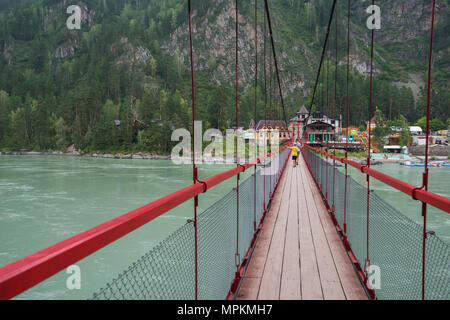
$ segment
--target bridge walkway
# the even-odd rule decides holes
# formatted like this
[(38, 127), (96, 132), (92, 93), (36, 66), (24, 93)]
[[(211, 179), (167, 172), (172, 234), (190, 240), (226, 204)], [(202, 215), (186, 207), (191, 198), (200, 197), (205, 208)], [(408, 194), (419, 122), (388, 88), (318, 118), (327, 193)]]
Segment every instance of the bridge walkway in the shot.
[(363, 300), (368, 298), (349, 258), (312, 178), (302, 157), (300, 157), (299, 166), (295, 168), (290, 160), (275, 195), (269, 214), (262, 229), (242, 282), (237, 296), (237, 300)]

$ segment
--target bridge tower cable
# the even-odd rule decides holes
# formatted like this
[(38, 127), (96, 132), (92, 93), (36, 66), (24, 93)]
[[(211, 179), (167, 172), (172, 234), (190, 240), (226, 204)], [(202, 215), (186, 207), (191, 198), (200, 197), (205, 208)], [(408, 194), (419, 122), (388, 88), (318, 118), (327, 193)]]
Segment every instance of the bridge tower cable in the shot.
[[(425, 159), (425, 167), (423, 175), (423, 184), (421, 188), (428, 192), (429, 180), (429, 172), (428, 165), (429, 157), (428, 159), (429, 147), (430, 123), (430, 118), (431, 84), (432, 61), (433, 47), (434, 28), (435, 14), (436, 2), (437, 1), (433, 0), (432, 5), (431, 15), (430, 38), (429, 51), (428, 68), (427, 91), (427, 99), (426, 122), (426, 136)], [(422, 201), (423, 230), (422, 258), (422, 300), (425, 300), (426, 292), (425, 288), (426, 286), (426, 242), (428, 234), (427, 227), (427, 203)], [(413, 192), (413, 198), (415, 198), (415, 192)]]

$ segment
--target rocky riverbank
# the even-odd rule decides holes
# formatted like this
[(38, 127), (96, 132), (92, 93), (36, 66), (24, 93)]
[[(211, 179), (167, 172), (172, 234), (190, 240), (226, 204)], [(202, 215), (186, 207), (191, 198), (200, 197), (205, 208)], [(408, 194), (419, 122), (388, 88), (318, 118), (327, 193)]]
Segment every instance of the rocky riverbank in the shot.
[[(429, 148), (429, 156), (440, 157), (446, 157), (450, 156), (450, 146), (442, 145), (430, 145)], [(413, 146), (409, 147), (409, 150), (413, 156), (424, 156), (425, 154), (425, 147), (426, 146), (423, 145), (419, 146)]]
[(87, 153), (82, 153), (78, 151), (71, 151), (69, 152), (55, 151), (39, 152), (33, 151), (5, 151), (0, 153), (0, 155), (11, 156), (15, 156), (19, 155), (23, 156), (50, 155), (64, 156), (83, 157), (101, 158), (108, 159), (124, 159), (147, 160), (170, 160), (171, 156), (159, 155), (154, 155), (146, 153), (126, 154), (107, 154), (93, 153), (95, 154)]
[[(371, 162), (371, 166), (373, 166), (382, 165), (388, 163), (401, 163), (406, 161), (410, 161), (415, 163), (419, 163), (423, 162), (421, 160), (416, 158), (413, 158), (408, 160), (402, 159), (372, 159)], [(354, 157), (349, 157), (349, 160), (351, 160), (358, 163), (363, 165), (367, 165), (367, 159), (358, 158)]]

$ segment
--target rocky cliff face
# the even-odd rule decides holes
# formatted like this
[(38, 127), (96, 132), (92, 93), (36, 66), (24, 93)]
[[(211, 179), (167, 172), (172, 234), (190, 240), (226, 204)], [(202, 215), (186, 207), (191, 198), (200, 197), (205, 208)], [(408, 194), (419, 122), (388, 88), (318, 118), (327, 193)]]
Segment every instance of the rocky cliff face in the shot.
[[(217, 6), (221, 8), (218, 14), (214, 15), (217, 9), (209, 9), (206, 16), (199, 17), (196, 10), (193, 13), (193, 39), (195, 54), (195, 68), (199, 71), (208, 70), (211, 80), (217, 83), (226, 82), (232, 85), (235, 71), (235, 35), (234, 31), (236, 19), (234, 1), (224, 5), (222, 1), (214, 0), (212, 7)], [(240, 76), (244, 84), (247, 83), (254, 77), (255, 51), (255, 34), (254, 21), (248, 17), (241, 14), (239, 16), (239, 39), (238, 43), (239, 49)], [(189, 47), (185, 45), (188, 41), (188, 24), (181, 24), (163, 43), (161, 48), (167, 53), (171, 55), (179, 54), (186, 65), (189, 65)], [(258, 29), (258, 49), (261, 53), (263, 49), (262, 30)]]
[[(384, 1), (381, 6), (382, 10), (382, 27), (381, 32), (378, 33), (377, 40), (381, 43), (391, 42), (392, 43), (402, 43), (406, 41), (412, 40), (429, 33), (431, 20), (431, 1), (400, 1), (391, 0), (387, 1)], [(436, 8), (435, 24), (439, 24), (447, 18), (449, 13), (449, 8), (446, 1), (438, 1)]]
[(67, 40), (64, 44), (63, 44), (57, 47), (55, 51), (55, 57), (58, 59), (64, 59), (71, 56), (75, 54), (76, 50), (80, 48), (81, 46), (80, 41), (77, 36), (72, 39)]
[[(430, 2), (419, 0), (385, 0), (377, 4), (381, 7), (382, 29), (375, 32), (375, 75), (387, 70), (397, 86), (411, 87), (424, 81), (430, 22)], [(316, 11), (306, 15), (306, 19), (313, 21), (309, 29), (305, 31), (305, 15), (306, 5), (311, 2), (298, 0), (298, 2), (271, 1), (272, 18), (279, 65), (283, 80), (283, 90), (286, 95), (298, 98), (308, 97), (317, 70), (329, 7), (326, 0), (320, 0), (316, 2), (326, 8), (323, 13)], [(195, 67), (197, 71), (204, 72), (212, 83), (233, 85), (235, 66), (235, 1), (209, 0), (208, 10), (200, 15), (196, 9), (193, 13)], [(249, 1), (239, 15), (239, 75), (241, 84), (247, 86), (253, 85), (255, 71), (255, 35), (258, 34), (259, 70), (262, 75), (263, 29), (263, 1), (260, 2), (258, 30), (255, 30), (253, 6), (253, 1)], [(368, 0), (353, 1), (351, 38), (352, 42), (350, 61), (353, 68), (360, 73), (365, 74), (369, 71), (368, 46), (370, 42), (370, 33), (366, 27), (367, 14), (365, 10), (372, 2)], [(59, 60), (70, 58), (86, 44), (85, 40), (99, 24), (104, 16), (104, 12), (96, 12), (89, 0), (75, 2), (82, 8), (82, 22), (88, 25), (91, 31), (85, 34), (73, 32), (54, 47), (54, 57)], [(124, 37), (122, 43), (111, 43), (111, 50), (117, 54), (116, 65), (138, 66), (145, 65), (152, 57), (144, 41)], [(173, 32), (158, 40), (163, 52), (176, 57), (189, 71), (188, 25), (186, 19), (182, 19)], [(50, 33), (59, 31), (54, 27), (65, 23), (65, 8), (72, 3), (64, 0), (41, 9), (42, 25), (43, 30)], [(341, 47), (339, 63), (345, 65), (346, 17), (346, 2), (340, 0), (338, 9)], [(450, 47), (445, 45), (436, 47), (435, 59), (440, 62), (440, 67), (446, 72), (450, 72)], [(440, 0), (437, 5), (436, 24), (448, 29), (446, 19), (450, 12), (449, 0)], [(8, 61), (16, 47), (14, 41), (8, 41), (3, 48), (3, 55)], [(271, 56), (270, 42), (267, 41), (267, 57)], [(320, 15), (324, 16), (322, 26), (318, 21)], [(416, 97), (420, 86), (415, 86)]]
[[(414, 65), (417, 60), (425, 66), (428, 49), (427, 41), (430, 27), (430, 2), (418, 0), (388, 0), (378, 4), (381, 8), (382, 29), (375, 32), (375, 74), (386, 71), (388, 66), (396, 65), (408, 71), (408, 64)], [(201, 17), (194, 11), (193, 15), (195, 58), (195, 68), (199, 71), (207, 70), (211, 81), (232, 84), (234, 78), (235, 58), (234, 54), (235, 42), (234, 26), (235, 22), (234, 1), (212, 0), (211, 9)], [(277, 27), (274, 31), (277, 43), (278, 57), (284, 80), (284, 89), (287, 95), (297, 92), (305, 98), (308, 94), (320, 57), (320, 49), (323, 33), (320, 33), (319, 40), (315, 43), (306, 43), (305, 39), (297, 38), (291, 34), (286, 36), (286, 23), (278, 5), (274, 3), (273, 18)], [(353, 68), (360, 73), (367, 74), (370, 68), (368, 47), (370, 42), (370, 33), (366, 27), (366, 20), (369, 15), (364, 10), (372, 3), (367, 0), (362, 0), (353, 5), (351, 38), (352, 42), (350, 61)], [(239, 49), (240, 71), (240, 81), (245, 84), (250, 84), (254, 77), (255, 31), (253, 11), (250, 15), (239, 15)], [(188, 38), (188, 25), (184, 22), (163, 43), (162, 48), (167, 54), (180, 56), (188, 69), (189, 63)], [(397, 78), (396, 86), (414, 87), (416, 99), (426, 73), (422, 72), (406, 72), (402, 74), (392, 74), (393, 79)], [(449, 14), (448, 1), (442, 1), (437, 5), (436, 25), (442, 24)], [(263, 51), (262, 18), (258, 30), (258, 53)], [(450, 55), (449, 48), (442, 48), (435, 53), (439, 60)], [(345, 16), (340, 17), (340, 28), (346, 28)], [(345, 30), (340, 30), (341, 41), (346, 41)], [(340, 64), (347, 63), (344, 55), (341, 51)], [(346, 13), (342, 6), (340, 15)], [(291, 26), (291, 32), (295, 32), (295, 26)]]

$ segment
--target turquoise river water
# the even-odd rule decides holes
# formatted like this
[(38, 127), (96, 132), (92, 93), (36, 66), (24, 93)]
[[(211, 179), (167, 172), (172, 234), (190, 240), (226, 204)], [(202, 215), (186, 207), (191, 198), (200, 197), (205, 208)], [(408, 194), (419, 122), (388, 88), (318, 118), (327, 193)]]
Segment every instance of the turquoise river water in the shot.
[[(192, 166), (177, 166), (168, 161), (128, 160), (117, 160), (56, 156), (0, 156), (0, 267), (5, 265), (151, 202), (191, 184), (192, 180)], [(21, 295), (16, 299), (86, 299), (175, 230), (193, 216), (192, 202), (188, 202), (78, 263), (81, 270), (82, 283), (81, 290), (68, 290), (65, 283), (69, 275), (64, 271)], [(372, 186), (383, 198), (405, 214), (420, 223), (420, 205), (409, 198), (375, 180)], [(421, 168), (403, 167), (396, 164), (386, 164), (376, 169), (415, 185), (421, 185)], [(450, 197), (450, 168), (431, 168), (430, 191)], [(429, 226), (444, 240), (450, 242), (450, 219), (447, 214), (434, 209), (430, 211)], [(205, 209), (231, 190), (235, 182), (230, 180), (208, 191), (208, 196), (200, 196), (200, 210)], [(207, 178), (233, 167), (225, 165), (202, 165), (199, 172), (200, 178)], [(351, 175), (360, 183), (365, 183), (365, 176), (353, 170)]]

